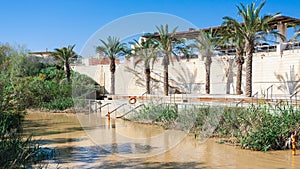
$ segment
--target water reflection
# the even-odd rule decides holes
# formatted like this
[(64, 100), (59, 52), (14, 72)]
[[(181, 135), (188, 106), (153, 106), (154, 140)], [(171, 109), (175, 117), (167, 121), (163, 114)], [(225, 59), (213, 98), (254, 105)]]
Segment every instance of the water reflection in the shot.
[(129, 121), (125, 121), (120, 119), (109, 118), (100, 116), (98, 113), (84, 114), (77, 113), (77, 116), (81, 124), (84, 128), (89, 128), (91, 129), (85, 131), (95, 144), (96, 144), (108, 151), (118, 155), (123, 156), (134, 158), (150, 157), (167, 151), (171, 148), (177, 145), (187, 133), (182, 131), (176, 130), (165, 130), (161, 127), (158, 126), (134, 123)]

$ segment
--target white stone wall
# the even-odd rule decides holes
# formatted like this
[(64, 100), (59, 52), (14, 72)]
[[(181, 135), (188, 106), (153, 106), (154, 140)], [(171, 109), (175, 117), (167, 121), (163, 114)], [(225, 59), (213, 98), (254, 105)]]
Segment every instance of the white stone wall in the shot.
[[(291, 80), (291, 76), (297, 76), (295, 80), (299, 80), (300, 70), (300, 50), (291, 50), (287, 51), (284, 51), (282, 57), (275, 52), (263, 53), (255, 53), (253, 59), (253, 94), (257, 92), (259, 93), (259, 97), (267, 97), (263, 96), (269, 86), (273, 85), (273, 95), (284, 96), (290, 95), (288, 90), (279, 90), (279, 87), (288, 84), (296, 84), (298, 83), (287, 82)], [(186, 60), (172, 63), (169, 67), (169, 74), (170, 84), (174, 86), (181, 87), (181, 91), (193, 94), (204, 94), (205, 90), (204, 86), (205, 82), (205, 72), (204, 61), (197, 59), (191, 59), (188, 63)], [(131, 63), (125, 64), (117, 65), (116, 74), (116, 94), (121, 95), (141, 95), (145, 92), (145, 88), (137, 83), (136, 79), (139, 78), (129, 71), (127, 67), (140, 73), (139, 76), (143, 78), (143, 64), (139, 65), (134, 68), (133, 64)], [(224, 70), (225, 65), (218, 56), (214, 56), (211, 68), (211, 94), (226, 94), (226, 80)], [(90, 66), (82, 65), (80, 66), (74, 66), (73, 70), (87, 75), (93, 78), (96, 82), (101, 83), (105, 82), (105, 87), (109, 92), (110, 86), (110, 76), (109, 65), (102, 65)], [(163, 68), (160, 62), (158, 60), (152, 69), (151, 76), (157, 80), (163, 82)], [(230, 94), (235, 94), (235, 89), (236, 79), (235, 75), (236, 71), (235, 65), (233, 68), (233, 80), (230, 84)], [(153, 89), (153, 94), (162, 94), (162, 83), (153, 83), (152, 86), (159, 86)], [(242, 91), (245, 87), (245, 71), (243, 73)], [(283, 78), (283, 83), (275, 76), (280, 74)], [(293, 68), (294, 73), (290, 74)]]

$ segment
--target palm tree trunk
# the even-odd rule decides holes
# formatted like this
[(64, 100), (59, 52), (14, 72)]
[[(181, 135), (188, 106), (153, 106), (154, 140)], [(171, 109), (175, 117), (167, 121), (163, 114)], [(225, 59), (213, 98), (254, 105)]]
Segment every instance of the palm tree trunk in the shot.
[(167, 96), (168, 96), (169, 89), (168, 74), (169, 57), (169, 52), (167, 51), (165, 51), (163, 59), (163, 64), (162, 62), (163, 66), (164, 82), (164, 95)]
[(225, 80), (226, 82), (226, 94), (230, 94), (230, 85), (229, 78), (231, 78), (227, 76), (225, 79), (227, 80)]
[(67, 85), (70, 85), (71, 84), (70, 73), (70, 66), (68, 62), (65, 62), (64, 66), (66, 81)]
[(252, 95), (252, 64), (253, 60), (254, 46), (254, 41), (246, 41), (246, 57), (247, 55), (246, 62), (246, 95), (247, 97), (251, 97)]
[(110, 57), (110, 62), (111, 60), (110, 64), (111, 78), (111, 85), (110, 94), (113, 95), (115, 94), (115, 59), (116, 58)]
[(163, 74), (164, 72), (164, 95), (167, 96), (168, 96), (168, 89), (169, 85), (168, 80), (168, 64), (164, 64), (163, 66), (164, 68), (163, 72), (164, 70)]
[(237, 51), (236, 55), (237, 53), (237, 57), (236, 61), (237, 65), (236, 82), (236, 93), (237, 95), (241, 95), (242, 93), (241, 87), (242, 81), (242, 67), (244, 63), (243, 52), (241, 49), (240, 51), (237, 47), (236, 51)]
[(111, 72), (111, 83), (110, 94), (113, 95), (115, 94), (115, 72)]
[(241, 95), (242, 93), (241, 87), (242, 77), (242, 64), (238, 63), (237, 66), (237, 73), (236, 77), (237, 75), (236, 80), (236, 93), (237, 95)]
[(149, 94), (150, 94), (150, 69), (148, 68), (147, 67), (144, 71), (146, 78), (146, 93)]
[(206, 94), (210, 94), (210, 70), (211, 64), (212, 62), (210, 57), (206, 57), (205, 67), (206, 71), (206, 82), (205, 86)]
[(205, 88), (206, 94), (210, 94), (210, 64), (205, 64)]

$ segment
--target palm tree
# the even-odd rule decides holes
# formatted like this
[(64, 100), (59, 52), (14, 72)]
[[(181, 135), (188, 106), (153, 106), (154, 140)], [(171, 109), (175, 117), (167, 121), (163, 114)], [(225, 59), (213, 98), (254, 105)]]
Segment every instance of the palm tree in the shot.
[(141, 42), (136, 41), (138, 40), (133, 40), (135, 41), (130, 43), (134, 45), (134, 49), (132, 49), (132, 51), (131, 55), (137, 58), (134, 65), (135, 67), (141, 62), (145, 63), (144, 64), (144, 72), (146, 79), (146, 93), (148, 94), (152, 93), (150, 91), (150, 81), (151, 77), (150, 76), (151, 70), (150, 66), (152, 65), (153, 66), (157, 58), (157, 44), (153, 39), (149, 39), (145, 40), (146, 39), (141, 39)]
[(293, 36), (293, 39), (298, 39), (296, 38), (300, 37), (300, 24), (293, 27), (295, 27), (295, 32)]
[(71, 59), (75, 58), (79, 57), (78, 56), (74, 50), (75, 45), (69, 45), (69, 46), (61, 48), (62, 49), (55, 48), (53, 53), (52, 51), (51, 55), (57, 60), (63, 62), (64, 66), (65, 75), (67, 84), (69, 84), (71, 83), (70, 74), (71, 69), (70, 68), (70, 63)]
[(236, 93), (237, 95), (241, 95), (242, 93), (241, 87), (242, 81), (242, 70), (244, 62), (244, 56), (243, 58), (245, 42), (242, 32), (234, 26), (235, 21), (230, 18), (226, 17), (224, 17), (224, 21), (225, 20), (222, 25), (223, 25), (225, 29), (221, 31), (222, 36), (222, 40), (226, 42), (231, 41), (235, 47), (236, 52), (236, 56), (235, 61), (237, 65), (236, 80)]
[(251, 97), (252, 95), (252, 63), (255, 44), (255, 40), (260, 36), (268, 34), (279, 35), (276, 31), (270, 31), (272, 30), (269, 24), (272, 21), (277, 17), (279, 16), (279, 12), (273, 15), (267, 15), (263, 17), (260, 17), (260, 14), (261, 10), (265, 4), (265, 1), (264, 1), (256, 7), (256, 3), (250, 3), (252, 4), (246, 6), (242, 4), (239, 5), (241, 6), (237, 6), (238, 12), (240, 16), (241, 14), (243, 21), (242, 25), (236, 20), (229, 17), (224, 17), (225, 20), (229, 20), (230, 21), (232, 26), (241, 33), (241, 38), (242, 36), (245, 41), (246, 63), (246, 96)]
[(200, 31), (199, 34), (198, 38), (195, 39), (194, 48), (197, 48), (201, 54), (201, 55), (205, 57), (205, 66), (206, 80), (205, 86), (206, 94), (210, 94), (210, 70), (212, 62), (212, 57), (217, 46), (218, 42), (216, 37), (215, 32), (212, 31), (212, 29), (208, 32)]
[(101, 45), (96, 47), (96, 52), (103, 54), (103, 52), (105, 56), (109, 58), (110, 62), (111, 81), (111, 85), (110, 94), (114, 95), (115, 93), (115, 74), (116, 68), (115, 61), (117, 58), (126, 54), (126, 44), (120, 42), (119, 38), (110, 36), (107, 38), (107, 42), (101, 39), (100, 38)]
[(164, 25), (166, 26), (160, 25), (160, 27), (156, 26), (158, 33), (158, 37), (154, 37), (154, 38), (158, 38), (157, 41), (162, 53), (163, 57), (162, 63), (163, 67), (164, 81), (164, 92), (165, 96), (168, 96), (168, 89), (169, 85), (168, 78), (168, 67), (170, 63), (170, 57), (172, 57), (173, 50), (172, 49), (172, 45), (173, 41), (175, 38), (177, 27), (173, 29), (173, 31), (169, 33), (168, 24)]

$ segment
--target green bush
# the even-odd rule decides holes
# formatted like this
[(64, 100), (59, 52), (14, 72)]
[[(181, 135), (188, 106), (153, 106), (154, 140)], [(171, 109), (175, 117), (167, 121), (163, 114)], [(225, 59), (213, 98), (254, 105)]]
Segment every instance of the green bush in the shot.
[[(239, 145), (243, 148), (262, 151), (273, 150), (280, 150), (286, 148), (286, 143), (292, 133), (296, 130), (300, 128), (300, 110), (296, 111), (295, 108), (287, 103), (275, 106), (268, 103), (264, 103), (257, 105), (252, 105), (248, 107), (222, 107), (200, 106), (184, 110), (186, 112), (193, 113), (187, 116), (183, 116), (179, 113), (176, 105), (158, 104), (150, 103), (134, 115), (130, 120), (142, 122), (156, 122), (161, 123), (164, 127), (169, 128), (175, 121), (184, 125), (188, 122), (194, 122), (194, 126), (191, 131), (195, 133), (201, 133), (206, 126), (215, 127), (214, 136), (229, 138), (235, 137)], [(194, 121), (190, 119), (190, 117), (195, 118)]]
[(175, 105), (159, 104), (151, 103), (146, 106), (142, 108), (139, 112), (135, 113), (131, 120), (138, 121), (143, 121), (160, 123), (166, 128), (172, 124), (177, 118), (178, 117), (178, 113), (177, 106)]
[(279, 105), (274, 106), (267, 103), (263, 103), (256, 106), (250, 106), (247, 108), (234, 107), (228, 108), (224, 112), (223, 117), (216, 132), (219, 136), (224, 137), (236, 137), (239, 141), (240, 145), (244, 148), (262, 151), (273, 150), (278, 150), (286, 148), (286, 142), (290, 136), (295, 130), (299, 128), (300, 115), (299, 111), (295, 111), (294, 107), (288, 104), (277, 106)]
[(50, 110), (64, 110), (74, 106), (73, 100), (70, 96), (69, 98), (63, 98), (57, 99), (53, 101), (46, 103), (43, 104), (42, 107), (43, 108)]

